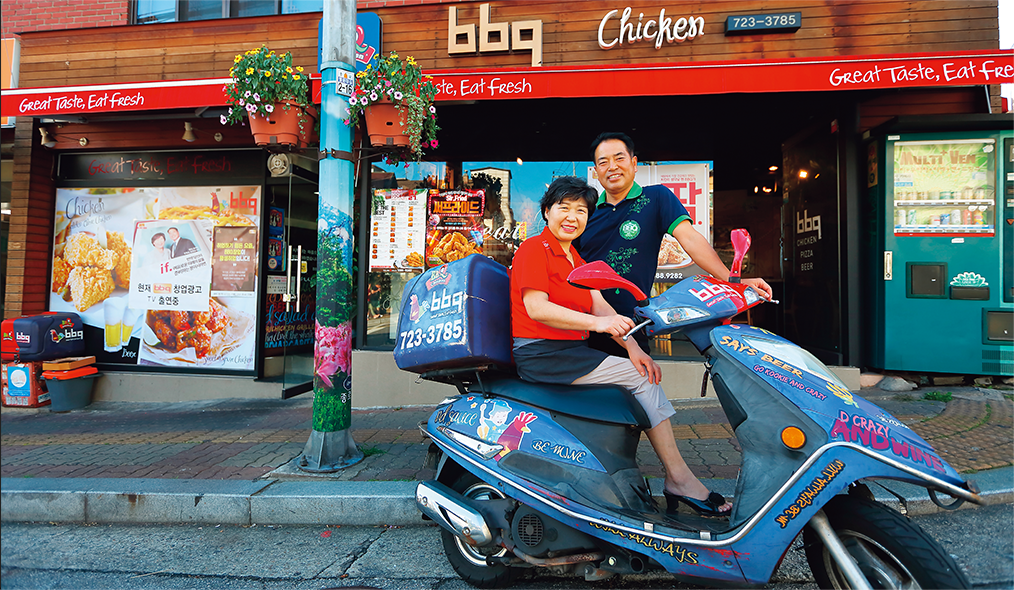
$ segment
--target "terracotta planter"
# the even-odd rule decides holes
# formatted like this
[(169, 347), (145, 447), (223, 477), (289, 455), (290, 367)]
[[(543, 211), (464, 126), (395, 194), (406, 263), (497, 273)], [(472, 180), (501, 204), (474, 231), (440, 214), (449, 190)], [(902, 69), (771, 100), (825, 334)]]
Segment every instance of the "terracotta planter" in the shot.
[(371, 144), (376, 147), (386, 147), (409, 146), (409, 139), (403, 128), (402, 115), (394, 103), (387, 100), (372, 103), (365, 111), (364, 115)]
[(250, 129), (256, 144), (262, 146), (274, 144), (283, 145), (299, 145), (300, 139), (299, 117), (303, 116), (308, 119), (303, 113), (303, 109), (291, 101), (282, 101), (275, 104), (269, 119), (253, 114), (249, 116)]
[(299, 141), (298, 145), (303, 148), (319, 144), (319, 134), (315, 131), (316, 125), (316, 121), (320, 118), (317, 109), (311, 105), (306, 108), (306, 114), (303, 128), (299, 130)]

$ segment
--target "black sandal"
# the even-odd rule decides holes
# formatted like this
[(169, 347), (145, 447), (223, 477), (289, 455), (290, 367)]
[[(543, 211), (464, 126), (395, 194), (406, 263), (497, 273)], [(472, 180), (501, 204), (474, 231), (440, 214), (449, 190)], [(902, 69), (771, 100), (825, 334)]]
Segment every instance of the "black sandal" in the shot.
[(667, 505), (666, 512), (667, 516), (677, 516), (679, 503), (682, 502), (702, 516), (711, 517), (725, 517), (729, 515), (732, 510), (724, 511), (718, 509), (725, 504), (726, 500), (722, 495), (715, 492), (710, 492), (707, 500), (700, 500), (684, 496), (672, 494), (665, 490), (663, 490)]

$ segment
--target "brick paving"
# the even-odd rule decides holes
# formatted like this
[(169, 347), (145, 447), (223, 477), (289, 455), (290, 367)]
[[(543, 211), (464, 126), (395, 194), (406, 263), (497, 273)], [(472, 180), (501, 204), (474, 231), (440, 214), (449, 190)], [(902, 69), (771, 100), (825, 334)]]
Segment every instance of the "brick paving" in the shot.
[[(300, 400), (224, 400), (170, 404), (95, 403), (81, 411), (66, 413), (4, 408), (0, 438), (0, 476), (5, 477), (63, 478), (68, 477), (256, 480), (263, 477), (300, 455), (312, 429), (312, 401)], [(1011, 465), (1014, 452), (1012, 429), (1014, 402), (995, 391), (987, 395), (972, 388), (958, 388), (951, 402), (924, 401), (920, 391), (892, 395), (878, 390), (865, 390), (859, 394), (879, 404), (926, 439), (960, 473)], [(366, 456), (361, 462), (328, 477), (339, 480), (368, 481), (418, 480), (432, 478), (433, 470), (424, 466), (429, 443), (416, 426), (432, 412), (432, 407), (357, 410), (352, 413), (352, 436)], [(715, 399), (677, 402), (677, 413), (671, 421), (677, 444), (688, 465), (698, 477), (735, 479), (742, 461), (741, 448)], [(644, 476), (661, 478), (665, 474), (646, 438), (642, 437), (636, 455)]]

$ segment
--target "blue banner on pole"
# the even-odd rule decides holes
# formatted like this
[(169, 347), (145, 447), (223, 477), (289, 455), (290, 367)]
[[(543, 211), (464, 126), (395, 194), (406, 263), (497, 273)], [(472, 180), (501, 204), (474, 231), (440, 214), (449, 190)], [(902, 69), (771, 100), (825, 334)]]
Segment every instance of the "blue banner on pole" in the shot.
[[(358, 13), (356, 20), (356, 45), (355, 49), (356, 63), (356, 71), (363, 71), (371, 59), (381, 51), (381, 33), (382, 21), (377, 13)], [(323, 19), (318, 24), (318, 72), (322, 69)]]

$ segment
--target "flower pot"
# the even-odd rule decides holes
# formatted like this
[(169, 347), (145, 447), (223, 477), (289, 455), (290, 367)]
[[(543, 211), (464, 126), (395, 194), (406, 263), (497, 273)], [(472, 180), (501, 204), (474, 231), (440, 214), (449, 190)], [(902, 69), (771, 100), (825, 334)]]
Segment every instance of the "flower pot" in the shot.
[(270, 119), (254, 114), (250, 114), (249, 119), (250, 126), (256, 145), (261, 146), (274, 144), (285, 145), (299, 145), (299, 137), (300, 133), (299, 120), (300, 116), (305, 116), (302, 108), (290, 101), (281, 101), (274, 104), (274, 110), (270, 115)]
[(373, 103), (365, 110), (364, 115), (371, 144), (376, 147), (386, 147), (409, 146), (409, 139), (403, 128), (402, 115), (394, 103), (385, 99)]
[(312, 105), (307, 107), (303, 119), (303, 127), (299, 129), (299, 141), (298, 146), (303, 148), (319, 144), (319, 135), (315, 130), (316, 122), (319, 118), (319, 114), (316, 108)]

